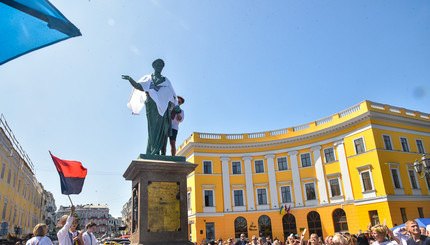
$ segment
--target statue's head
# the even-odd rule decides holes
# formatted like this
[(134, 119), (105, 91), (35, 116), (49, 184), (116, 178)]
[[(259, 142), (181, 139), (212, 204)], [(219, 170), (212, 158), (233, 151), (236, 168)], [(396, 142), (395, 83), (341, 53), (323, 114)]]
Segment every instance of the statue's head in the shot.
[(155, 71), (160, 72), (161, 72), (165, 65), (164, 61), (161, 59), (155, 59), (157, 60), (153, 61), (152, 66), (153, 67)]

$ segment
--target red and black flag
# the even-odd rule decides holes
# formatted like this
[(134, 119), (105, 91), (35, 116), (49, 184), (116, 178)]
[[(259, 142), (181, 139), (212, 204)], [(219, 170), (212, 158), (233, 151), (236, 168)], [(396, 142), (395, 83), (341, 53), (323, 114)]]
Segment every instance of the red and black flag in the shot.
[(87, 169), (83, 167), (81, 162), (75, 161), (63, 160), (53, 156), (50, 151), (50, 154), (56, 167), (60, 177), (61, 187), (62, 194), (68, 195), (73, 194), (79, 194), (82, 190), (85, 178), (87, 174)]

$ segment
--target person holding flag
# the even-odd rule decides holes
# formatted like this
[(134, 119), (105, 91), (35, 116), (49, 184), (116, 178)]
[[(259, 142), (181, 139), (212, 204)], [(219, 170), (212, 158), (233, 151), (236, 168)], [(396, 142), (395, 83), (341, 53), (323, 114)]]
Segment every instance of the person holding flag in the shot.
[(69, 229), (73, 223), (74, 217), (73, 215), (75, 210), (75, 206), (72, 205), (70, 214), (68, 216), (66, 215), (63, 216), (58, 223), (58, 226), (62, 226), (62, 228), (58, 231), (57, 236), (59, 244), (60, 245), (73, 245), (74, 243), (73, 238), (69, 232)]

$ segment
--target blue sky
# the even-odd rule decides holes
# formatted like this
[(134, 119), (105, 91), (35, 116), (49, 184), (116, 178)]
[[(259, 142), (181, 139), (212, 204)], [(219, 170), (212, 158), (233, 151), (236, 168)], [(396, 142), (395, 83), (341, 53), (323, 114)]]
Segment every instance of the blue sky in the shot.
[(82, 194), (71, 198), (77, 204), (108, 204), (112, 215), (119, 216), (122, 206), (129, 198), (131, 186), (122, 176), (131, 161), (146, 150), (147, 125), (145, 115), (132, 116), (126, 106), (132, 87), (120, 76), (127, 73), (136, 79), (152, 72), (151, 62), (157, 58), (165, 59), (166, 65), (162, 73), (170, 79), (177, 93), (185, 98), (185, 121), (180, 126), (178, 144), (182, 143), (192, 132), (229, 133), (258, 132), (291, 127), (320, 119), (367, 100), (430, 113), (430, 2), (425, 0), (403, 1), (344, 1), (339, 0), (297, 1), (276, 0), (263, 1), (239, 0), (235, 1), (121, 0), (51, 0), (53, 4), (82, 32), (83, 36), (64, 41), (20, 57), (0, 66), (1, 97), (0, 108), (19, 141), (34, 163), (37, 177), (47, 190), (53, 192), (57, 205), (69, 205), (67, 197), (60, 194), (59, 178), (47, 150), (60, 158), (81, 161), (89, 170)]

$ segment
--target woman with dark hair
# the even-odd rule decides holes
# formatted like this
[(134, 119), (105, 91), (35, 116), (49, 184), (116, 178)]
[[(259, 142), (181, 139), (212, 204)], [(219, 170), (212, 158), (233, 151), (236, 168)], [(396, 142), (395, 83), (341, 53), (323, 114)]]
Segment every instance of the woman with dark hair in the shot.
[(360, 245), (369, 245), (369, 241), (366, 235), (367, 234), (360, 234), (357, 238), (357, 243), (355, 244)]

